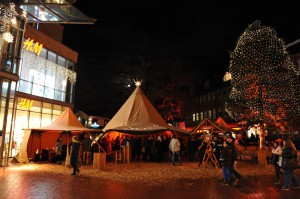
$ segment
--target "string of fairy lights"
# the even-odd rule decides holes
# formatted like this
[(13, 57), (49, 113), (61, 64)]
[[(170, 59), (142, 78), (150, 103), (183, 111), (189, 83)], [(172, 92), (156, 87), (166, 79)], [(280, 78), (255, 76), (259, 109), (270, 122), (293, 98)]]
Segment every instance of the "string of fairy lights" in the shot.
[(285, 44), (283, 40), (277, 37), (276, 31), (269, 27), (261, 25), (260, 20), (250, 24), (243, 34), (239, 38), (235, 50), (231, 53), (229, 71), (232, 76), (231, 82), (233, 87), (229, 96), (229, 100), (224, 107), (231, 117), (238, 120), (242, 111), (246, 112), (250, 118), (257, 120), (262, 120), (268, 122), (278, 122), (288, 120), (300, 114), (299, 90), (300, 86), (300, 71), (292, 61), (288, 53), (285, 48)]
[(7, 7), (2, 4), (0, 4), (0, 31), (3, 32), (2, 36), (4, 40), (8, 43), (9, 43), (13, 42), (14, 38), (12, 34), (10, 32), (10, 28), (9, 30), (10, 25), (12, 25), (16, 24), (16, 17), (19, 16), (24, 19), (27, 20), (27, 12), (25, 11), (23, 11), (22, 15), (18, 15), (18, 14), (15, 9), (15, 4), (11, 2), (9, 7)]
[(55, 77), (56, 75), (58, 79), (65, 79), (69, 81), (73, 84), (75, 84), (77, 76), (77, 73), (65, 67), (59, 65), (51, 61), (45, 59), (41, 57), (37, 56), (33, 53), (30, 52), (26, 50), (23, 50), (23, 59), (22, 65), (26, 68), (31, 68), (39, 72), (47, 74), (46, 73), (46, 71), (51, 74), (55, 74)]

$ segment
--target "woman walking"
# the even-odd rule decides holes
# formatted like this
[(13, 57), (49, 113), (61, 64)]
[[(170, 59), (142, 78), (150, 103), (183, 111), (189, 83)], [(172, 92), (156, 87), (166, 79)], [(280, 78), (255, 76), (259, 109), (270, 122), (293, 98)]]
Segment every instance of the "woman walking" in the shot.
[(222, 170), (224, 178), (224, 182), (223, 182), (220, 184), (224, 185), (228, 186), (230, 181), (231, 181), (231, 177), (228, 170), (231, 165), (232, 161), (232, 152), (229, 146), (229, 142), (228, 141), (224, 141), (223, 146), (224, 147), (221, 153), (220, 159), (222, 167)]
[(290, 163), (293, 159), (297, 158), (297, 151), (294, 145), (290, 139), (283, 141), (283, 146), (282, 153), (281, 158), (282, 156), (282, 167), (284, 170), (283, 177), (284, 175), (284, 185), (281, 190), (285, 191), (290, 190), (291, 183), (293, 182), (295, 186), (294, 186), (291, 188), (298, 189), (300, 188), (300, 184), (299, 180), (295, 174), (294, 173)]
[(281, 173), (279, 163), (279, 158), (282, 154), (282, 149), (280, 143), (281, 142), (275, 141), (273, 145), (272, 154), (272, 160), (274, 167), (276, 176), (276, 180), (274, 184), (280, 184), (280, 175), (282, 175), (282, 171)]

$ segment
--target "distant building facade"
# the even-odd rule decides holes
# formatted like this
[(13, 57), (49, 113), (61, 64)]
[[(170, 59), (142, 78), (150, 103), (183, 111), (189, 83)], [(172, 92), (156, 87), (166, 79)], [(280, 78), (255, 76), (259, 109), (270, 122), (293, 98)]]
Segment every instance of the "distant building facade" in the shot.
[(218, 117), (223, 117), (227, 118), (229, 117), (224, 108), (224, 99), (227, 98), (230, 93), (231, 89), (231, 83), (230, 85), (231, 75), (228, 73), (226, 73), (223, 78), (223, 84), (215, 88), (211, 88), (211, 83), (207, 81), (204, 84), (204, 90), (201, 94), (194, 98), (192, 98), (187, 102), (185, 106), (186, 110), (186, 117), (185, 122), (186, 127), (193, 127), (197, 125), (206, 118), (213, 121), (216, 121)]
[(86, 128), (97, 129), (103, 129), (110, 120), (109, 118), (100, 116), (90, 116), (85, 113), (82, 111), (78, 111), (75, 115), (77, 116), (79, 120)]

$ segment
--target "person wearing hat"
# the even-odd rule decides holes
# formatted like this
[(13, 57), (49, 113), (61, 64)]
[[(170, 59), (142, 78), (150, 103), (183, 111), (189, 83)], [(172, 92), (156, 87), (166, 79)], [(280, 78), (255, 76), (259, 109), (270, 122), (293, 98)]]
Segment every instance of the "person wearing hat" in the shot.
[(72, 167), (73, 167), (73, 173), (70, 175), (75, 176), (77, 172), (78, 174), (79, 172), (79, 171), (77, 163), (79, 154), (80, 144), (78, 138), (78, 136), (73, 136), (72, 139), (71, 157), (71, 158), (70, 162)]

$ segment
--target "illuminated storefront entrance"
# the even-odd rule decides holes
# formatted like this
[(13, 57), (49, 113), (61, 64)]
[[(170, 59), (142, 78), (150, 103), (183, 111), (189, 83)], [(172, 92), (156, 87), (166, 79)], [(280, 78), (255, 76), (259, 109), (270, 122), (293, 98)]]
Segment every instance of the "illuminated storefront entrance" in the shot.
[(16, 109), (14, 121), (14, 132), (12, 146), (12, 157), (18, 154), (22, 145), (24, 130), (22, 129), (38, 128), (47, 126), (51, 124), (56, 118), (60, 116), (63, 111), (67, 108), (67, 106), (52, 104), (48, 102), (40, 101), (17, 96), (22, 94), (17, 92), (16, 97)]
[(7, 165), (11, 146), (10, 142), (12, 135), (12, 119), (16, 86), (19, 79), (18, 75), (19, 71), (19, 61), (21, 58), (21, 46), (25, 28), (26, 22), (26, 16), (20, 10), (16, 10), (14, 4), (10, 4), (3, 2), (5, 4), (0, 4), (0, 94), (1, 98), (0, 111), (0, 166)]

